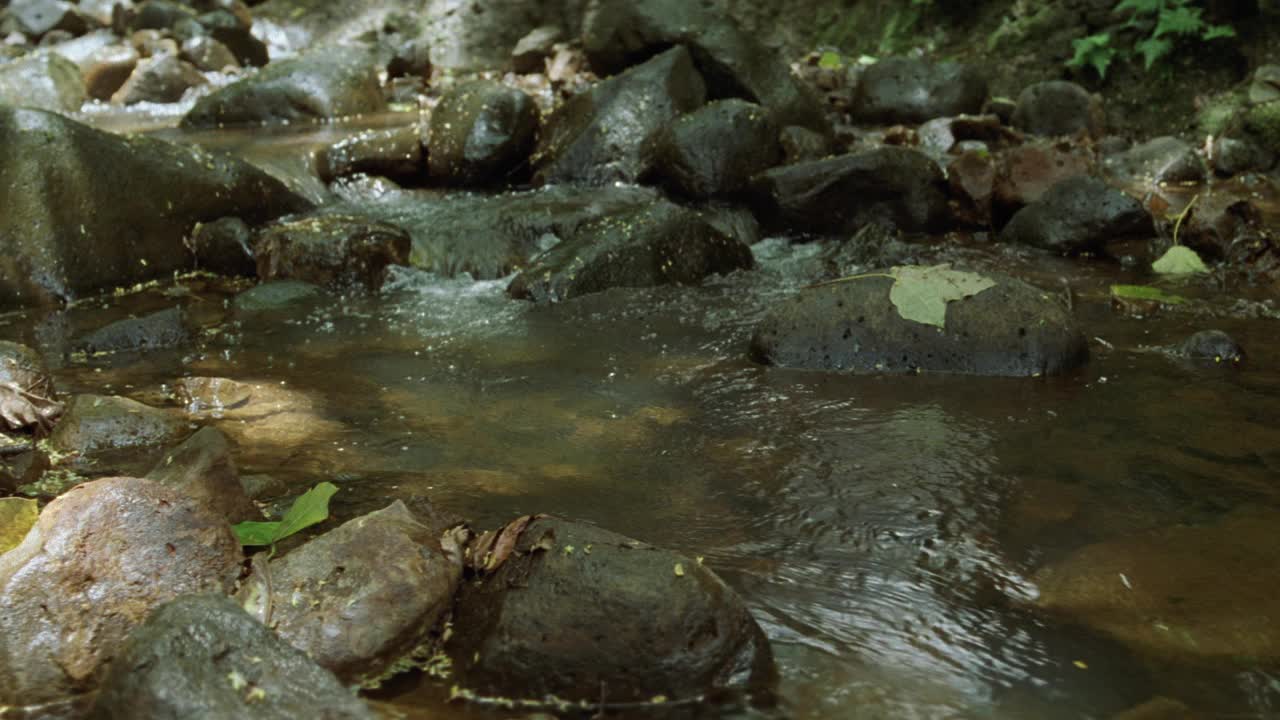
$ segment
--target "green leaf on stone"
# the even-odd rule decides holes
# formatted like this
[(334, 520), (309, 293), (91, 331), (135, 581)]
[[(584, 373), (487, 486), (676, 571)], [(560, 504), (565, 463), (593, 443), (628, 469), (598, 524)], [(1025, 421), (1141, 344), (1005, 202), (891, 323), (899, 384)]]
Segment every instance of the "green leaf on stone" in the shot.
[(1208, 273), (1209, 269), (1194, 250), (1182, 245), (1177, 245), (1169, 248), (1167, 252), (1152, 264), (1152, 269), (1157, 273), (1165, 275), (1196, 274)]
[(330, 499), (339, 489), (331, 483), (322, 482), (296, 499), (280, 521), (245, 521), (232, 527), (241, 544), (247, 546), (265, 546), (272, 545), (310, 526), (323, 521), (329, 517), (328, 503)]
[(818, 66), (823, 69), (836, 70), (843, 68), (843, 62), (839, 53), (831, 51), (826, 51), (821, 54), (818, 61)]
[(941, 328), (945, 327), (946, 308), (949, 302), (976, 295), (996, 284), (993, 280), (974, 273), (952, 270), (949, 263), (929, 267), (911, 266), (901, 266), (890, 269), (889, 274), (895, 281), (890, 291), (890, 300), (904, 319)]
[(39, 511), (37, 502), (33, 499), (15, 498), (0, 498), (0, 553), (4, 553), (20, 544), (34, 525), (38, 517)]
[(1110, 290), (1112, 297), (1127, 300), (1144, 300), (1176, 305), (1186, 303), (1186, 298), (1165, 292), (1157, 287), (1141, 285), (1111, 285)]

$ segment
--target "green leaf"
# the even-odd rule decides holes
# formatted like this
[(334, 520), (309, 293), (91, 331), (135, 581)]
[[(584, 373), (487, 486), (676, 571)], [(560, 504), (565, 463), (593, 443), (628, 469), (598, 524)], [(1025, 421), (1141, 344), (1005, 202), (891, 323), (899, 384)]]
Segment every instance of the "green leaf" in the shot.
[(1100, 33), (1073, 40), (1074, 55), (1066, 64), (1070, 67), (1079, 68), (1087, 65), (1093, 67), (1101, 79), (1106, 77), (1106, 72), (1115, 56), (1117, 51), (1110, 46), (1110, 35), (1106, 33)]
[(247, 521), (234, 525), (233, 529), (241, 544), (247, 546), (261, 546), (272, 545), (310, 526), (323, 521), (329, 517), (328, 503), (330, 499), (339, 489), (329, 482), (322, 482), (296, 499), (280, 521)]
[(37, 500), (10, 497), (0, 499), (0, 553), (4, 553), (20, 544), (37, 521), (39, 512)]
[(1163, 9), (1160, 13), (1152, 37), (1158, 38), (1166, 34), (1191, 35), (1200, 33), (1204, 29), (1205, 24), (1201, 17), (1203, 9), (1184, 6)]
[(890, 299), (903, 319), (944, 328), (947, 303), (975, 295), (995, 285), (994, 281), (978, 274), (952, 270), (948, 263), (929, 267), (903, 266), (892, 268), (888, 273), (896, 280), (890, 291)]
[(1152, 268), (1156, 273), (1168, 275), (1191, 274), (1200, 274), (1209, 272), (1208, 268), (1195, 251), (1185, 246), (1180, 245), (1172, 247), (1160, 258), (1152, 264)]
[(1235, 38), (1237, 35), (1233, 27), (1226, 25), (1210, 25), (1205, 30), (1201, 37), (1202, 40), (1207, 41), (1224, 38)]
[(1187, 302), (1186, 298), (1177, 295), (1166, 293), (1158, 288), (1150, 286), (1138, 285), (1111, 285), (1110, 290), (1112, 297), (1123, 299), (1156, 301), (1162, 303), (1175, 305)]
[(1124, 0), (1114, 7), (1114, 12), (1119, 13), (1127, 10), (1131, 10), (1136, 14), (1152, 14), (1161, 8), (1161, 0)]
[(1135, 43), (1134, 50), (1144, 57), (1144, 66), (1149, 71), (1153, 64), (1166, 55), (1172, 50), (1173, 46), (1172, 42), (1163, 38), (1152, 37)]
[(818, 61), (818, 66), (823, 69), (834, 70), (838, 70), (842, 68), (844, 64), (842, 59), (839, 53), (832, 51), (827, 51), (822, 53)]

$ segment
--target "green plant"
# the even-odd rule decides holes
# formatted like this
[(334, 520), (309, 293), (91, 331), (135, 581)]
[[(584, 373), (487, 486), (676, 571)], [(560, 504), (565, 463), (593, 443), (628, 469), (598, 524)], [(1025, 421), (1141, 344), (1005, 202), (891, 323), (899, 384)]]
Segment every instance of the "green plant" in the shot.
[(1178, 40), (1197, 40), (1204, 42), (1237, 36), (1232, 26), (1208, 23), (1203, 17), (1204, 9), (1194, 5), (1195, 0), (1121, 0), (1114, 8), (1115, 14), (1128, 13), (1128, 20), (1120, 28), (1136, 30), (1139, 37), (1130, 48), (1119, 47), (1113, 44), (1113, 37), (1118, 33), (1102, 32), (1073, 40), (1074, 56), (1065, 64), (1074, 68), (1092, 67), (1104, 79), (1111, 64), (1118, 56), (1141, 57), (1146, 70), (1150, 70), (1154, 64), (1172, 52)]
[(239, 543), (245, 546), (270, 546), (273, 555), (276, 543), (310, 526), (327, 519), (329, 515), (328, 504), (329, 500), (339, 489), (329, 482), (322, 482), (296, 499), (280, 521), (245, 521), (232, 526)]

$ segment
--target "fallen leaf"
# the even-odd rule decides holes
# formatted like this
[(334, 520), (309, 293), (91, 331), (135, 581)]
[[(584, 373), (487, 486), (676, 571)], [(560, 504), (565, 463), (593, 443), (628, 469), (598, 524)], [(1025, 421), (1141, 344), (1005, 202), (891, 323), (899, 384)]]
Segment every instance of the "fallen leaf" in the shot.
[(1210, 271), (1196, 252), (1190, 248), (1182, 245), (1177, 245), (1169, 248), (1159, 259), (1152, 263), (1152, 268), (1156, 273), (1167, 275), (1203, 274)]
[(888, 274), (896, 280), (890, 290), (890, 298), (901, 318), (941, 328), (945, 327), (946, 308), (949, 302), (973, 296), (995, 286), (995, 281), (975, 273), (952, 270), (948, 263), (929, 267), (911, 266), (893, 267)]
[(38, 517), (39, 511), (37, 502), (33, 499), (17, 498), (0, 498), (0, 553), (4, 553), (20, 544), (34, 525)]

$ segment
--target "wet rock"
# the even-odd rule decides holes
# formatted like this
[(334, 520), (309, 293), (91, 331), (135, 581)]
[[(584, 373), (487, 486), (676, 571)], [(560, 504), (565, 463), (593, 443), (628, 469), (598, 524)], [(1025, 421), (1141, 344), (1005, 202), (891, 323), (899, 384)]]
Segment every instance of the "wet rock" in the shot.
[(753, 182), (753, 192), (758, 199), (756, 209), (766, 225), (822, 233), (850, 232), (870, 222), (888, 220), (907, 231), (937, 230), (944, 226), (948, 218), (946, 186), (942, 172), (935, 163), (917, 151), (895, 147), (881, 147), (873, 150), (776, 168), (758, 175)]
[(0, 340), (0, 383), (10, 383), (27, 391), (51, 397), (54, 393), (53, 378), (39, 352), (27, 346), (10, 341)]
[[(65, 118), (36, 111), (0, 108), (0, 146), (7, 148), (0, 170), (0, 282), (0, 308), (39, 302), (49, 303), (112, 287), (163, 277), (191, 268), (191, 255), (182, 241), (196, 222), (234, 215), (253, 223), (308, 208), (308, 203), (262, 171), (234, 158), (144, 137), (124, 137), (95, 130)], [(47, 228), (49, 232), (32, 233), (32, 228)]]
[(737, 26), (732, 18), (706, 4), (684, 0), (600, 0), (591, 4), (584, 19), (583, 45), (593, 69), (601, 73), (616, 73), (673, 46), (680, 45), (688, 48), (699, 72), (705, 80), (710, 98), (740, 98), (767, 107), (780, 126), (799, 125), (827, 135), (830, 129), (820, 101), (790, 71), (788, 64), (753, 36)]
[(422, 179), (426, 174), (426, 158), (423, 148), (423, 131), (418, 125), (404, 127), (365, 131), (335, 143), (318, 154), (316, 161), (318, 176), (329, 183), (336, 178), (359, 173), (384, 176), (404, 183)]
[(989, 227), (993, 221), (993, 200), (995, 189), (997, 167), (991, 155), (985, 152), (970, 151), (957, 156), (948, 166), (947, 175), (951, 196), (956, 205), (954, 215), (963, 223), (974, 226)]
[(1181, 702), (1167, 697), (1156, 697), (1112, 716), (1110, 720), (1202, 720), (1202, 716)]
[(457, 186), (473, 186), (509, 182), (527, 174), (529, 157), (534, 147), (539, 125), (539, 112), (531, 97), (519, 90), (491, 81), (475, 81), (460, 85), (445, 94), (432, 113), (429, 129), (429, 168), (432, 179)]
[(993, 202), (998, 222), (1004, 222), (1018, 210), (1027, 205), (1038, 200), (1051, 188), (1063, 180), (1089, 174), (1092, 166), (1091, 160), (1086, 154), (1071, 147), (1044, 143), (1034, 143), (1010, 149), (997, 155), (997, 172), (995, 180)]
[(1174, 348), (1174, 354), (1192, 360), (1232, 364), (1242, 362), (1245, 357), (1245, 352), (1236, 340), (1226, 333), (1219, 330), (1206, 330), (1195, 333)]
[(480, 578), (464, 583), (455, 609), (454, 632), (445, 647), (459, 686), (478, 696), (542, 699), (550, 695), (570, 702), (599, 703), (602, 686), (610, 703), (649, 702), (659, 695), (671, 701), (693, 700), (719, 688), (756, 687), (770, 682), (774, 671), (769, 644), (740, 599), (714, 573), (692, 559), (594, 527), (548, 517), (516, 520), (494, 544), (496, 552), (476, 560), (489, 570)]
[(854, 106), (854, 117), (864, 121), (888, 124), (901, 123), (918, 123), (939, 117), (979, 113), (987, 96), (987, 80), (976, 67), (952, 62), (932, 63), (916, 58), (895, 57), (883, 59), (867, 68), (862, 73)]
[(184, 41), (181, 46), (182, 58), (189, 62), (197, 69), (208, 72), (218, 72), (241, 67), (239, 59), (223, 44), (212, 38), (204, 36), (195, 36)]
[(48, 441), (60, 451), (85, 455), (104, 450), (163, 445), (176, 442), (189, 432), (188, 424), (177, 416), (124, 397), (91, 395), (77, 395), (71, 401), (65, 414)]
[(1074, 83), (1063, 81), (1046, 81), (1026, 87), (1019, 96), (1012, 120), (1014, 126), (1032, 134), (1046, 136), (1073, 135), (1084, 131), (1092, 137), (1100, 137), (1102, 133), (1100, 107), (1084, 88)]
[(234, 276), (256, 276), (256, 264), (252, 250), (252, 229), (239, 217), (228, 217), (196, 225), (191, 234), (191, 247), (198, 268), (223, 275)]
[(685, 48), (675, 47), (572, 98), (547, 118), (533, 159), (538, 183), (567, 183), (604, 184), (617, 181), (634, 182), (652, 166), (652, 142), (675, 117), (700, 107), (705, 100), (705, 86)]
[(212, 39), (224, 46), (235, 58), (241, 66), (263, 67), (268, 63), (269, 55), (266, 44), (252, 33), (248, 19), (225, 9), (218, 9), (198, 15), (197, 21), (202, 29)]
[(166, 54), (152, 57), (141, 61), (125, 83), (111, 98), (113, 103), (127, 105), (142, 102), (169, 103), (179, 101), (189, 89), (206, 84), (207, 80), (195, 67), (173, 55)]
[(555, 302), (616, 287), (647, 287), (670, 284), (699, 284), (706, 276), (754, 266), (750, 248), (718, 231), (695, 212), (660, 200), (652, 205), (593, 221), (547, 252), (539, 256), (513, 280), (507, 291), (512, 297), (544, 302)]
[(1273, 100), (1250, 107), (1245, 113), (1245, 127), (1265, 150), (1274, 154), (1280, 154), (1280, 100)]
[(352, 48), (325, 48), (294, 59), (278, 61), (254, 75), (235, 82), (201, 98), (182, 121), (182, 126), (190, 128), (315, 120), (384, 111), (386, 106), (371, 56), (363, 50)]
[(388, 265), (408, 265), (412, 241), (410, 236), (400, 227), (359, 216), (330, 214), (285, 219), (264, 227), (258, 234), (254, 245), (259, 277), (264, 280), (292, 279), (301, 280), (340, 291), (359, 287), (374, 293), (382, 287)]
[(6, 705), (36, 705), (92, 690), (131, 629), (145, 620), (153, 608), (180, 595), (210, 591), (228, 593), (240, 572), (241, 549), (227, 522), (197, 502), (156, 483), (136, 478), (109, 478), (75, 487), (49, 504), (21, 545), (0, 557), (0, 702)]
[(139, 63), (140, 56), (137, 50), (127, 45), (112, 45), (103, 48), (92, 54), (81, 68), (86, 90), (89, 97), (100, 100), (109, 100), (128, 79)]
[(517, 42), (511, 54), (511, 60), (514, 71), (522, 74), (539, 73), (544, 72), (546, 59), (552, 55), (555, 44), (564, 39), (564, 34), (561, 28), (556, 26), (541, 26), (530, 31)]
[(509, 63), (511, 52), (520, 39), (534, 28), (547, 23), (574, 22), (568, 15), (582, 12), (574, 6), (575, 0), (569, 3), (555, 2), (527, 3), (519, 2), (495, 3), (490, 0), (440, 0), (426, 3), (419, 16), (425, 37), (431, 42), (433, 63), (440, 67), (472, 70), (504, 68)]
[(385, 509), (354, 519), (269, 563), (266, 573), (253, 575), (239, 593), (239, 599), (251, 613), (276, 630), (282, 638), (348, 683), (376, 682), (399, 661), (422, 649), (443, 613), (449, 609), (462, 572), (461, 552), (456, 544), (430, 532), (399, 500)]
[(657, 139), (653, 175), (674, 192), (690, 198), (703, 199), (728, 196), (744, 190), (753, 176), (778, 164), (782, 159), (782, 150), (778, 140), (778, 128), (764, 108), (741, 100), (731, 99), (713, 102), (674, 121)]
[(132, 11), (128, 29), (132, 31), (147, 29), (168, 30), (173, 28), (184, 20), (194, 21), (196, 14), (195, 10), (181, 3), (168, 0), (145, 0)]
[(1273, 64), (1259, 65), (1255, 70), (1248, 89), (1248, 101), (1252, 104), (1260, 104), (1280, 100), (1280, 65)]
[(184, 311), (178, 306), (136, 318), (129, 318), (111, 323), (86, 335), (74, 343), (74, 349), (90, 354), (147, 351), (180, 346), (192, 339)]
[(298, 718), (320, 718), (324, 720), (374, 720), (374, 713), (325, 669), (281, 639), (228, 598), (213, 594), (185, 596), (161, 606), (127, 637), (104, 680), (90, 716), (93, 720), (183, 720), (194, 717), (287, 720)]
[(1175, 137), (1159, 137), (1133, 147), (1118, 155), (1107, 158), (1103, 166), (1111, 177), (1122, 182), (1175, 183), (1196, 183), (1204, 180), (1206, 173), (1204, 164), (1191, 145)]
[(279, 280), (264, 283), (239, 294), (233, 299), (233, 308), (240, 314), (261, 312), (280, 309), (301, 301), (319, 296), (324, 293), (323, 289), (310, 283), (292, 280)]
[(1001, 232), (1001, 240), (1029, 245), (1064, 254), (1101, 251), (1109, 242), (1131, 236), (1149, 235), (1154, 233), (1151, 217), (1139, 202), (1095, 178), (1083, 176), (1064, 180), (1056, 184), (1039, 200), (1018, 211)]
[(430, 56), (430, 43), (423, 38), (417, 37), (396, 44), (391, 57), (387, 63), (388, 78), (414, 77), (424, 79), (430, 79), (433, 68)]
[(215, 428), (205, 427), (195, 433), (179, 446), (170, 452), (147, 474), (146, 478), (171, 488), (180, 496), (196, 501), (232, 523), (250, 520), (263, 520), (262, 514), (243, 491), (227, 438)]
[(39, 53), (0, 66), (0, 104), (25, 107), (56, 112), (77, 112), (86, 99), (85, 86), (79, 69), (74, 63), (55, 53)]
[(1265, 172), (1275, 164), (1276, 154), (1266, 150), (1250, 140), (1244, 139), (1223, 138), (1216, 141), (1213, 146), (1212, 165), (1217, 175), (1228, 176), (1250, 172)]
[(18, 29), (25, 34), (32, 37), (39, 37), (56, 30), (64, 30), (75, 36), (87, 31), (87, 24), (74, 4), (60, 0), (11, 0), (8, 4), (8, 15), (16, 21)]
[(916, 131), (919, 147), (933, 158), (944, 158), (945, 154), (963, 152), (968, 148), (982, 148), (988, 150), (1001, 146), (1021, 142), (1022, 135), (1003, 126), (996, 115), (963, 115), (961, 116), (936, 118), (921, 125)]
[(1268, 663), (1280, 659), (1280, 627), (1273, 621), (1279, 609), (1275, 589), (1280, 581), (1280, 565), (1272, 539), (1278, 518), (1273, 514), (1236, 514), (1211, 525), (1176, 526), (1087, 545), (1058, 562), (1039, 570), (1032, 578), (1039, 589), (1038, 607), (1091, 627), (1143, 653), (1184, 662), (1202, 662), (1218, 667), (1235, 663)]
[(969, 297), (946, 304), (945, 329), (904, 319), (890, 300), (891, 278), (872, 276), (808, 288), (771, 310), (751, 338), (751, 355), (756, 361), (781, 367), (861, 373), (937, 372), (993, 376), (1038, 376), (1064, 373), (1086, 363), (1089, 352), (1085, 337), (1075, 326), (1070, 313), (1054, 297), (1022, 281), (997, 273), (982, 273), (998, 284)]
[(779, 133), (779, 140), (783, 153), (783, 159), (782, 163), (787, 165), (819, 159), (830, 155), (833, 151), (833, 144), (826, 135), (803, 127), (793, 125), (783, 128)]

